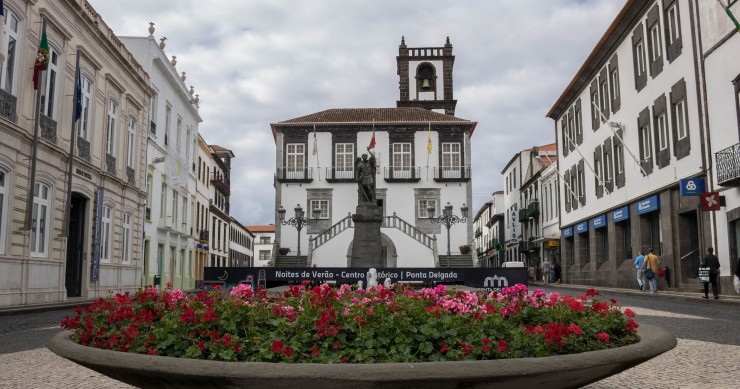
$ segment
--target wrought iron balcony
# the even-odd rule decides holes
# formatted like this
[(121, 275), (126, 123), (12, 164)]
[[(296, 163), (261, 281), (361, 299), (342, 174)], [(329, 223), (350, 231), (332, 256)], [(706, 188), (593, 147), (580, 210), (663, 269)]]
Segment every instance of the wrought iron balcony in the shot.
[(203, 242), (208, 242), (209, 240), (209, 231), (207, 230), (200, 230), (199, 235), (199, 240)]
[(384, 179), (389, 182), (417, 182), (421, 179), (420, 172), (420, 168), (412, 166), (389, 166), (384, 169)]
[(717, 174), (718, 185), (728, 187), (735, 187), (740, 186), (740, 143), (738, 143), (715, 153), (715, 167)]
[(325, 171), (325, 177), (328, 182), (354, 182), (355, 180), (354, 167), (327, 167)]
[(57, 124), (54, 120), (43, 114), (40, 114), (40, 120), (41, 138), (46, 140), (51, 143), (56, 144), (57, 140)]
[(470, 180), (470, 176), (471, 172), (469, 166), (439, 166), (434, 168), (434, 180), (438, 182), (466, 182)]
[(276, 171), (276, 178), (278, 182), (309, 182), (313, 181), (312, 174), (313, 168), (297, 167), (278, 167)]
[(1, 89), (0, 90), (0, 117), (4, 118), (14, 123), (18, 122), (17, 121), (17, 97)]
[(215, 185), (217, 188), (227, 196), (230, 195), (230, 180), (224, 175), (214, 171), (211, 175), (211, 184)]
[(77, 142), (78, 156), (82, 159), (88, 162), (90, 162), (90, 142), (81, 137), (77, 137)]
[(538, 217), (540, 213), (540, 209), (539, 202), (538, 200), (532, 200), (527, 207), (527, 216), (530, 217), (534, 218)]
[(115, 176), (116, 174), (116, 158), (110, 154), (106, 154), (106, 172), (110, 174)]
[(526, 222), (528, 217), (528, 212), (527, 208), (523, 208), (521, 209), (520, 209), (518, 214), (519, 220), (519, 222)]

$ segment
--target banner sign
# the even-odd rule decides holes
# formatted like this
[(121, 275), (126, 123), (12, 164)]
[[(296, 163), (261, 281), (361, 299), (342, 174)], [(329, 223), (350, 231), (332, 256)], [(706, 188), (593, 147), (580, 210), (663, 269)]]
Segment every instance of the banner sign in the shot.
[(509, 243), (514, 244), (518, 243), (517, 230), (516, 228), (518, 215), (516, 210), (512, 210), (511, 215), (511, 237)]
[(658, 195), (654, 195), (645, 199), (644, 199), (637, 202), (637, 214), (643, 214), (655, 211), (659, 209), (659, 200)]
[(719, 211), (721, 208), (721, 197), (718, 192), (707, 192), (700, 194), (700, 203), (702, 211)]
[(704, 192), (705, 182), (703, 178), (692, 178), (690, 179), (681, 179), (679, 184), (680, 190), (680, 196), (698, 196)]
[(573, 228), (572, 226), (562, 230), (562, 236), (567, 238), (573, 236)]
[(612, 211), (612, 219), (614, 223), (619, 222), (626, 220), (628, 220), (630, 216), (630, 213), (629, 206), (625, 206), (623, 207)]
[[(300, 267), (296, 268), (286, 267), (205, 267), (204, 272), (204, 284), (220, 284), (227, 288), (242, 283), (253, 283), (253, 280), (259, 280), (260, 284), (265, 283), (267, 287), (290, 284), (297, 284), (306, 279), (313, 284), (329, 282), (340, 284), (356, 284), (359, 280), (367, 287), (368, 268), (310, 268)], [(392, 283), (407, 282), (453, 283), (491, 291), (519, 284), (527, 285), (528, 281), (527, 268), (520, 268), (376, 268), (376, 280), (379, 285), (384, 284), (386, 278), (390, 279)]]
[(101, 231), (102, 217), (103, 197), (104, 191), (103, 187), (98, 187), (97, 189), (95, 205), (95, 228), (94, 233), (93, 256), (91, 266), (90, 278), (92, 282), (97, 282), (99, 279), (99, 271), (101, 248)]
[(607, 225), (607, 221), (605, 213), (604, 215), (599, 216), (592, 219), (592, 224), (594, 229), (596, 229), (604, 227)]
[(577, 224), (576, 227), (576, 231), (579, 235), (588, 231), (588, 221), (584, 221), (582, 222)]

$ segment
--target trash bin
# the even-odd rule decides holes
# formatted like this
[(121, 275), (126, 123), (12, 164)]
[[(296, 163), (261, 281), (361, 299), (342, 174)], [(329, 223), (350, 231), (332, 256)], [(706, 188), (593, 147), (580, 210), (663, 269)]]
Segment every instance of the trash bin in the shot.
[(161, 286), (161, 275), (154, 275), (154, 278), (153, 283), (155, 287), (157, 286)]

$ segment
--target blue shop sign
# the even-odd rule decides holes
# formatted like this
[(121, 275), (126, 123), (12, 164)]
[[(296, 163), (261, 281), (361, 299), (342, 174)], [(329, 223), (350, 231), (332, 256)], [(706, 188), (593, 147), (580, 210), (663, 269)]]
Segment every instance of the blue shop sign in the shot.
[(613, 222), (620, 222), (625, 220), (629, 220), (630, 214), (629, 206), (625, 206), (623, 207), (612, 211), (612, 218)]
[(690, 179), (681, 179), (679, 184), (680, 188), (680, 196), (700, 196), (700, 194), (704, 192), (705, 186), (705, 182), (703, 178), (692, 178)]
[(588, 231), (588, 221), (584, 221), (582, 222), (577, 224), (576, 227), (576, 231), (579, 235)]
[(599, 216), (592, 219), (592, 223), (593, 229), (596, 229), (604, 227), (607, 225), (607, 221), (606, 216), (605, 214)]
[(569, 237), (573, 237), (573, 228), (572, 226), (562, 230), (562, 236), (567, 238)]
[(659, 209), (659, 200), (658, 195), (654, 195), (645, 199), (644, 199), (637, 202), (637, 214), (644, 214), (655, 211)]

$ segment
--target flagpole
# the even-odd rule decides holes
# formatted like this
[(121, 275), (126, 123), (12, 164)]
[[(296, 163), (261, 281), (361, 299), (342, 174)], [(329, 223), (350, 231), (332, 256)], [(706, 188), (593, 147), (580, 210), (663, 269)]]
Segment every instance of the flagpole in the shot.
[[(40, 113), (41, 87), (40, 84), (36, 91), (35, 111), (34, 128), (34, 136), (32, 146), (31, 165), (30, 169), (29, 184), (26, 208), (26, 216), (23, 230), (31, 230), (32, 218), (33, 200), (35, 189), (35, 183), (36, 163), (38, 140), (39, 131)], [(42, 16), (42, 38), (46, 31), (46, 21)], [(41, 79), (42, 73), (47, 69), (39, 70), (38, 78)]]
[(81, 85), (79, 65), (80, 61), (80, 54), (78, 50), (76, 54), (76, 67), (75, 84), (73, 98), (73, 109), (72, 111), (73, 117), (70, 134), (70, 148), (68, 162), (67, 177), (66, 200), (64, 216), (61, 237), (65, 237), (69, 236), (69, 222), (71, 209), (72, 182), (73, 172), (74, 152), (76, 136), (75, 131), (75, 125), (79, 119), (78, 110), (78, 105), (80, 104), (81, 92), (79, 89)]
[(429, 160), (430, 152), (429, 147), (431, 128), (431, 123), (430, 121), (428, 127), (428, 131), (427, 154), (426, 173), (426, 179), (428, 182), (429, 178), (428, 176), (429, 170)]

